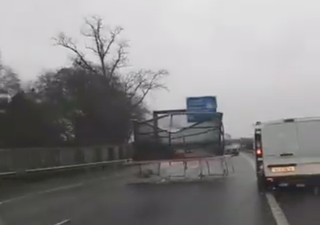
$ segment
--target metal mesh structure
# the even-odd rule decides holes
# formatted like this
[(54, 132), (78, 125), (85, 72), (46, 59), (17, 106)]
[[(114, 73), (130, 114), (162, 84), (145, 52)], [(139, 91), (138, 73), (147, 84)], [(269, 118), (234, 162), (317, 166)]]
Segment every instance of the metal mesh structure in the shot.
[[(187, 123), (189, 114), (184, 110), (167, 110), (165, 111), (157, 111), (153, 113), (153, 118), (145, 121), (134, 121), (134, 159), (131, 163), (139, 166), (139, 174), (128, 182), (134, 184), (139, 183), (153, 183), (157, 184), (170, 182), (214, 180), (217, 177), (225, 177), (235, 171), (232, 161), (232, 155), (224, 155), (224, 129), (222, 120), (223, 114), (221, 113), (207, 114), (203, 116), (204, 120), (194, 123)], [(203, 117), (197, 113), (196, 118)], [(188, 121), (194, 121), (194, 117), (193, 119)]]
[[(134, 121), (134, 138), (135, 148), (138, 152), (143, 146), (147, 146), (145, 150), (142, 154), (149, 155), (148, 160), (153, 153), (153, 158), (163, 158), (196, 157), (206, 157), (223, 155), (224, 137), (224, 132), (222, 120), (223, 113), (217, 113), (213, 114), (210, 120), (201, 121), (193, 124), (187, 123), (187, 119), (188, 113), (184, 110), (172, 110), (168, 111), (155, 111), (152, 119), (144, 121)], [(168, 153), (163, 155), (164, 152)]]

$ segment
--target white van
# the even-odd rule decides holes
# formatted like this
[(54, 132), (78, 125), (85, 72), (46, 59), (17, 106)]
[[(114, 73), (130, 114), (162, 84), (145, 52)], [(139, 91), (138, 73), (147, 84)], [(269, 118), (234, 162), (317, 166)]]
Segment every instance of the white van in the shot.
[(288, 119), (264, 123), (257, 122), (255, 128), (254, 143), (256, 164), (257, 182), (259, 190), (264, 190), (267, 188), (277, 186), (286, 186), (293, 185), (297, 186), (316, 185), (320, 185), (320, 118), (302, 118), (300, 119)]

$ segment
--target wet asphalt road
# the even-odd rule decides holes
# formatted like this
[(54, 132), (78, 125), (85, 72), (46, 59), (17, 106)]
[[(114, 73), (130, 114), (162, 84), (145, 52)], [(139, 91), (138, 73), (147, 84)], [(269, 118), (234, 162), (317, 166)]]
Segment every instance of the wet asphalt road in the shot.
[(311, 224), (313, 225), (320, 224), (320, 195), (315, 195), (312, 190), (308, 189), (300, 188), (296, 188), (294, 189), (286, 189), (280, 190), (274, 193), (274, 197), (275, 196), (279, 205), (285, 214), (290, 225), (298, 225)]
[[(98, 176), (90, 181), (73, 180), (71, 184), (64, 184), (63, 188), (54, 188), (46, 192), (38, 192), (33, 195), (23, 192), (24, 198), (11, 199), (20, 195), (12, 196), (10, 200), (0, 205), (0, 215), (5, 225), (53, 225), (70, 218), (72, 225), (104, 224), (129, 225), (193, 225), (198, 224), (207, 225), (276, 225), (265, 197), (256, 191), (254, 172), (247, 158), (242, 156), (234, 158), (235, 173), (226, 178), (219, 178), (211, 182), (163, 184), (150, 184), (128, 185), (128, 181), (132, 174), (127, 173), (109, 177)], [(287, 192), (278, 191), (275, 196), (288, 219), (290, 225), (319, 224), (320, 220), (318, 209), (320, 205), (320, 196), (315, 196), (311, 193), (299, 191)], [(32, 193), (37, 192), (32, 189)]]

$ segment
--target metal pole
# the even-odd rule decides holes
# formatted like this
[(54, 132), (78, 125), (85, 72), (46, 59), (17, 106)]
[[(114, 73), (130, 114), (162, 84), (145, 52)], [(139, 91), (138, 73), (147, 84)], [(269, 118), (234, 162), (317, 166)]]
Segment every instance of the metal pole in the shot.
[(157, 142), (159, 141), (158, 132), (158, 113), (154, 111), (153, 114), (153, 129), (155, 141)]
[(220, 128), (220, 145), (221, 149), (220, 152), (221, 150), (221, 155), (224, 155), (225, 139), (224, 136), (225, 136), (224, 132), (224, 128), (223, 123), (221, 123)]
[(171, 146), (171, 133), (173, 120), (173, 116), (174, 115), (170, 114), (170, 118), (169, 133), (169, 146)]

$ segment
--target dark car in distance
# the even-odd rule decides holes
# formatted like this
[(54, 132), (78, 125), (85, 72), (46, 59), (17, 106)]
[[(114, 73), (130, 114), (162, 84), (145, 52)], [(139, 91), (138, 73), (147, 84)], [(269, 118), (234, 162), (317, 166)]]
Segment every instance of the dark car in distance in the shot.
[(240, 149), (240, 145), (236, 144), (229, 144), (231, 145), (226, 145), (225, 148), (225, 154), (228, 155), (238, 156), (239, 154)]

